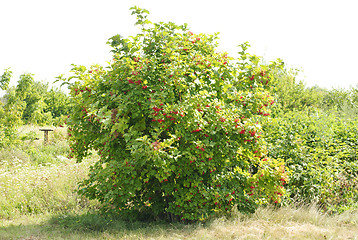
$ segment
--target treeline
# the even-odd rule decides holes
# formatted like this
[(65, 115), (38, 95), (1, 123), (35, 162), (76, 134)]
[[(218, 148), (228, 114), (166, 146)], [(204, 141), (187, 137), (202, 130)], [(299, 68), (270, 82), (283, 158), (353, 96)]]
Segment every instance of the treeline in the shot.
[(276, 73), (276, 78), (277, 82), (273, 91), (276, 96), (276, 103), (275, 107), (276, 111), (280, 112), (309, 110), (321, 110), (326, 112), (331, 111), (336, 111), (336, 113), (343, 117), (349, 118), (353, 118), (357, 116), (358, 90), (358, 85), (349, 89), (337, 88), (327, 89), (316, 86), (312, 87), (307, 87), (303, 81), (297, 81), (298, 70), (288, 69), (284, 69), (281, 71)]
[(10, 69), (6, 69), (0, 78), (0, 88), (6, 93), (0, 98), (0, 146), (10, 144), (16, 140), (16, 127), (24, 124), (45, 125), (56, 125), (63, 124), (65, 116), (69, 113), (71, 102), (68, 96), (62, 90), (52, 87), (50, 87), (48, 83), (34, 80), (33, 74), (25, 73), (20, 76), (16, 86), (9, 87), (9, 84), (12, 77), (12, 72)]

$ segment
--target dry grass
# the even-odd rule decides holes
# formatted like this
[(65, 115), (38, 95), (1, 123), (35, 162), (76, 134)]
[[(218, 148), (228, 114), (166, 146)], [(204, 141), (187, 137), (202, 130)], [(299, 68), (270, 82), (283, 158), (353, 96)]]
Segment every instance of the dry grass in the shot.
[(294, 208), (292, 207), (283, 207), (279, 209), (267, 208), (260, 208), (254, 215), (243, 215), (239, 213), (235, 213), (229, 218), (219, 218), (206, 223), (201, 223), (186, 225), (178, 223), (174, 224), (151, 222), (147, 223), (139, 222), (128, 223), (118, 219), (112, 219), (97, 215), (79, 215), (56, 217), (50, 215), (46, 215), (22, 217), (17, 219), (4, 221), (0, 230), (0, 236), (8, 237), (3, 239), (163, 239), (266, 239), (333, 239), (358, 239), (358, 212), (347, 212), (341, 215), (329, 216), (321, 214), (314, 206)]
[[(346, 213), (346, 215), (332, 216), (328, 216), (321, 213), (313, 206), (309, 207), (301, 207), (297, 208), (289, 207), (283, 207), (279, 209), (267, 208), (260, 208), (254, 215), (244, 218), (237, 217), (231, 220), (216, 220), (211, 227), (209, 236), (213, 235), (220, 239), (356, 239), (358, 236), (358, 213)], [(205, 228), (204, 232), (208, 231)]]

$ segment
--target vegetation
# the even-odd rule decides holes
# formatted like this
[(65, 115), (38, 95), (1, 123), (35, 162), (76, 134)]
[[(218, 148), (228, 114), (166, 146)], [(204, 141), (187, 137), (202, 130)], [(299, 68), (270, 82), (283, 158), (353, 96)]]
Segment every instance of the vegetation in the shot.
[(0, 88), (6, 91), (5, 95), (0, 99), (0, 147), (16, 143), (19, 140), (16, 129), (23, 124), (48, 125), (54, 125), (58, 126), (64, 123), (65, 115), (68, 114), (71, 104), (68, 97), (65, 93), (58, 89), (53, 88), (49, 89), (49, 84), (33, 80), (33, 75), (29, 73), (25, 73), (21, 75), (17, 85), (13, 87), (9, 87), (9, 85), (12, 75), (11, 69), (6, 69), (0, 79)]
[(328, 211), (336, 212), (340, 212), (346, 209), (357, 207), (358, 189), (357, 146), (358, 134), (357, 129), (358, 119), (344, 120), (333, 113), (316, 110), (306, 111), (288, 112), (277, 117), (271, 121), (265, 126), (267, 134), (268, 149), (271, 157), (284, 159), (287, 167), (290, 171), (289, 181), (286, 186), (288, 202), (298, 200), (308, 202), (314, 202), (318, 203), (320, 207)]
[[(0, 239), (180, 239), (184, 238), (197, 239), (355, 239), (358, 231), (358, 205), (357, 114), (358, 88), (329, 90), (316, 87), (308, 87), (296, 79), (297, 71), (283, 67), (277, 62), (266, 64), (259, 58), (247, 53), (248, 44), (243, 44), (240, 59), (235, 59), (215, 51), (215, 35), (191, 34), (186, 26), (177, 26), (171, 23), (149, 24), (144, 10), (133, 8), (144, 34), (131, 38), (113, 37), (109, 41), (113, 48), (114, 58), (109, 68), (74, 66), (74, 76), (63, 80), (69, 84), (70, 96), (33, 79), (33, 75), (24, 73), (15, 87), (9, 87), (12, 71), (6, 68), (0, 79), (0, 88), (7, 91), (0, 104)], [(44, 145), (38, 125), (53, 127), (48, 144)]]
[[(76, 183), (80, 180), (85, 178), (88, 173), (89, 166), (99, 159), (94, 155), (79, 164), (75, 161), (64, 157), (69, 151), (66, 141), (66, 129), (58, 127), (50, 137), (48, 146), (44, 146), (40, 140), (26, 140), (26, 146), (20, 146), (16, 148), (3, 148), (0, 153), (1, 165), (0, 180), (1, 184), (0, 191), (0, 239), (179, 239), (230, 239), (234, 238), (253, 239), (354, 239), (358, 230), (358, 216), (357, 211), (347, 210), (339, 214), (330, 215), (313, 205), (309, 206), (303, 205), (275, 207), (271, 206), (259, 207), (254, 214), (243, 214), (236, 211), (224, 216), (218, 216), (211, 218), (206, 222), (187, 224), (177, 222), (169, 224), (163, 221), (128, 221), (118, 216), (98, 213), (102, 205), (96, 201), (90, 201), (76, 194)], [(37, 128), (30, 126), (24, 126), (18, 129), (26, 135), (41, 136)], [(54, 154), (54, 147), (63, 146), (61, 150)], [(40, 163), (35, 156), (42, 156)]]
[(340, 215), (330, 216), (323, 214), (314, 207), (306, 207), (302, 206), (297, 208), (287, 207), (283, 207), (279, 209), (267, 208), (258, 208), (255, 214), (249, 215), (237, 213), (233, 213), (231, 217), (221, 217), (202, 223), (185, 224), (181, 223), (175, 223), (169, 224), (165, 222), (138, 222), (140, 221), (129, 222), (119, 218), (86, 213), (75, 214), (30, 216), (25, 218), (13, 220), (5, 220), (0, 223), (0, 238), (5, 239), (163, 239), (276, 239), (323, 239), (335, 239), (339, 240), (348, 239), (356, 239), (358, 228), (357, 224), (358, 220), (356, 213), (346, 212)]
[(124, 39), (119, 36), (112, 37), (109, 42), (114, 49), (113, 63), (107, 70), (93, 67), (88, 71), (82, 66), (75, 66), (73, 70), (76, 81), (63, 80), (69, 84), (71, 100), (76, 103), (67, 120), (69, 128), (69, 138), (73, 156), (80, 160), (88, 155), (88, 150), (97, 150), (101, 159), (91, 168), (89, 178), (82, 182), (80, 192), (91, 199), (98, 199), (111, 210), (126, 215), (134, 213), (141, 216), (166, 217), (170, 219), (203, 220), (212, 214), (224, 211), (231, 211), (235, 205), (242, 212), (253, 212), (258, 205), (270, 203), (280, 203), (284, 191), (282, 186), (286, 179), (283, 162), (266, 157), (265, 141), (261, 138), (263, 131), (260, 124), (269, 114), (269, 107), (273, 100), (269, 92), (270, 84), (273, 80), (272, 72), (281, 67), (280, 61), (267, 65), (261, 64), (258, 57), (246, 53), (247, 45), (243, 43), (240, 59), (233, 59), (216, 50), (215, 36), (191, 33), (186, 26), (177, 26), (172, 23), (160, 23), (147, 26), (142, 21), (146, 16), (142, 10), (134, 8), (133, 13), (137, 14), (138, 23), (142, 24), (142, 32), (132, 39)]

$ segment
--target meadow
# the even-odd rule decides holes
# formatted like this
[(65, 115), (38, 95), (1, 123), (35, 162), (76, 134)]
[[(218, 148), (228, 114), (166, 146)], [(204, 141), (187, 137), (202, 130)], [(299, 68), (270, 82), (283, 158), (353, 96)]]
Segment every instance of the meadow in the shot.
[(80, 163), (68, 158), (69, 147), (66, 140), (66, 128), (53, 128), (54, 132), (50, 133), (49, 145), (43, 146), (43, 133), (38, 130), (39, 126), (27, 125), (18, 129), (21, 135), (31, 136), (40, 140), (24, 140), (24, 144), (9, 148), (3, 148), (0, 152), (0, 239), (126, 239), (358, 239), (358, 214), (356, 210), (346, 211), (340, 214), (327, 214), (315, 204), (289, 204), (279, 208), (271, 206), (260, 207), (254, 214), (245, 214), (238, 212), (233, 212), (229, 215), (215, 217), (203, 222), (185, 224), (180, 222), (172, 223), (161, 221), (128, 221), (112, 215), (101, 214), (101, 205), (98, 201), (89, 200), (76, 193), (77, 183), (87, 175), (89, 166), (99, 159), (95, 154)]
[[(0, 88), (7, 92), (0, 99), (0, 239), (294, 239), (358, 239), (358, 87), (328, 90), (318, 87), (306, 87), (302, 81), (297, 81), (298, 70), (285, 68), (283, 60), (267, 63), (260, 57), (247, 53), (248, 43), (241, 44), (240, 57), (235, 60), (216, 50), (215, 36), (191, 33), (186, 25), (178, 26), (172, 23), (151, 24), (152, 28), (144, 29), (148, 11), (133, 6), (133, 11), (144, 32), (136, 37), (125, 39), (118, 35), (109, 39), (108, 43), (113, 49), (113, 60), (109, 69), (96, 65), (88, 68), (74, 65), (69, 78), (58, 77), (68, 88), (67, 94), (33, 78), (33, 74), (27, 73), (21, 75), (16, 86), (8, 87), (13, 73), (7, 68), (0, 78)], [(53, 128), (46, 145), (40, 128)]]

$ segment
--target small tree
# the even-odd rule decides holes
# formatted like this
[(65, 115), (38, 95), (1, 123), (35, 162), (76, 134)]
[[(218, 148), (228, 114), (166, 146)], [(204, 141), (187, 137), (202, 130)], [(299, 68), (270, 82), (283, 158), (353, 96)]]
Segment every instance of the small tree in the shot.
[[(0, 147), (7, 145), (11, 142), (11, 138), (15, 130), (13, 124), (9, 120), (7, 113), (4, 107), (3, 99), (1, 99), (0, 104)], [(0, 89), (3, 90), (7, 90), (12, 76), (12, 71), (8, 68), (6, 69), (5, 69), (3, 74), (0, 77)]]
[(88, 155), (91, 148), (99, 152), (100, 160), (91, 167), (89, 177), (81, 183), (79, 192), (90, 198), (97, 199), (110, 209), (120, 212), (139, 212), (153, 215), (194, 220), (203, 219), (216, 212), (229, 211), (235, 206), (241, 211), (254, 211), (257, 205), (272, 202), (278, 203), (284, 191), (282, 187), (286, 179), (284, 166), (282, 162), (265, 157), (267, 152), (260, 123), (270, 112), (269, 107), (274, 101), (268, 92), (272, 78), (272, 71), (281, 66), (280, 62), (274, 62), (269, 65), (261, 65), (258, 57), (246, 53), (248, 44), (241, 44), (242, 50), (238, 59), (233, 59), (225, 53), (217, 51), (216, 35), (194, 34), (189, 31), (187, 25), (178, 26), (173, 23), (150, 23), (147, 19), (147, 11), (134, 7), (132, 13), (137, 15), (137, 25), (141, 25), (143, 31), (134, 37), (124, 38), (118, 35), (111, 38), (108, 43), (113, 47), (113, 60), (107, 70), (99, 66), (94, 66), (89, 70), (82, 66), (73, 66), (74, 75), (65, 81), (69, 84), (70, 93), (74, 107), (67, 121), (72, 153), (79, 161)]
[[(6, 98), (2, 98), (0, 102), (0, 147), (7, 145), (10, 145), (16, 142), (17, 138), (16, 134), (17, 130), (16, 127), (21, 121), (22, 112), (24, 108), (23, 102), (15, 99), (10, 96), (6, 96)], [(0, 77), (0, 89), (10, 92), (14, 89), (8, 87), (12, 76), (12, 71), (8, 67)]]
[(5, 69), (4, 73), (0, 76), (0, 89), (3, 90), (7, 90), (12, 76), (12, 70), (11, 72), (10, 68), (6, 68), (8, 69)]

